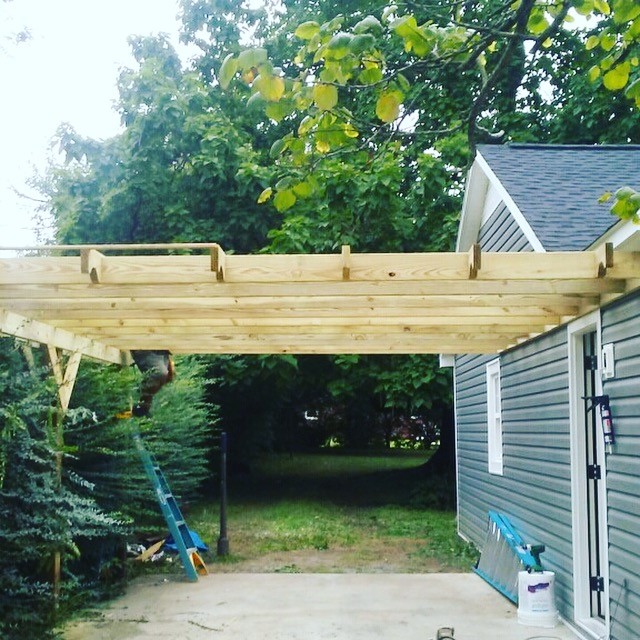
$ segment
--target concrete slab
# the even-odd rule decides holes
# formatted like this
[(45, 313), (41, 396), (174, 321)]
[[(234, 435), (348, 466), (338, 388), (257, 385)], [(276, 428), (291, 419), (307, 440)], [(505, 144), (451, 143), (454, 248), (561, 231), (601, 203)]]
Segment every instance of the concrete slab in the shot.
[(232, 638), (236, 640), (367, 640), (382, 638), (386, 640), (435, 640), (437, 628), (448, 626), (455, 627), (455, 640), (574, 640), (578, 637), (561, 624), (552, 629), (523, 626), (517, 622), (516, 608), (475, 574), (211, 574), (195, 583), (173, 582), (161, 577), (132, 584), (127, 593), (104, 610), (100, 620), (77, 623), (69, 627), (64, 634), (65, 640), (117, 640), (160, 639), (209, 640), (217, 638)]

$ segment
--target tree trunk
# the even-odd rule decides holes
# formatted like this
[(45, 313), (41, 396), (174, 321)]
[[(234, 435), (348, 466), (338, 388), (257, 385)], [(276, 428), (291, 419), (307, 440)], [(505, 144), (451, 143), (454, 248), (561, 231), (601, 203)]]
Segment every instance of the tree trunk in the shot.
[(453, 476), (455, 472), (455, 429), (454, 410), (453, 406), (443, 408), (440, 432), (440, 444), (437, 451), (433, 455), (422, 467), (425, 474), (430, 475)]

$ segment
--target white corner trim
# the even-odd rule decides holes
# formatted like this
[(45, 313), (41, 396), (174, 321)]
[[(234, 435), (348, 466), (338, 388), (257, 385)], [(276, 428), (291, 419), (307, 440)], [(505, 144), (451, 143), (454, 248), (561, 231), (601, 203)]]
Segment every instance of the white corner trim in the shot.
[(484, 158), (479, 151), (475, 161), (500, 194), (503, 201), (511, 213), (535, 251), (538, 252), (547, 252), (540, 241), (530, 225), (514, 201)]
[(477, 240), (480, 229), (483, 212), (484, 204), (489, 183), (487, 177), (483, 171), (477, 167), (477, 156), (467, 175), (466, 186), (464, 193), (461, 216), (458, 231), (458, 235), (456, 243), (456, 251), (467, 251)]
[(460, 531), (460, 480), (458, 435), (459, 437), (458, 424), (458, 409), (457, 386), (457, 369), (454, 358), (453, 377), (452, 375), (453, 385), (454, 423), (454, 439), (455, 461), (456, 496), (456, 524), (457, 534), (465, 539), (466, 539)]

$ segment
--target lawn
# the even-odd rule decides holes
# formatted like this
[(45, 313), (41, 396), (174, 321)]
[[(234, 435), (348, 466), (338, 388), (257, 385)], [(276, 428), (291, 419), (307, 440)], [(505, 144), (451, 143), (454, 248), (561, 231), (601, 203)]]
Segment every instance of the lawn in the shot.
[[(209, 558), (213, 571), (242, 572), (423, 572), (468, 571), (476, 560), (476, 551), (457, 537), (454, 511), (448, 505), (452, 488), (442, 481), (427, 480), (420, 467), (429, 458), (429, 453), (398, 450), (381, 454), (351, 455), (329, 450), (318, 454), (268, 455), (257, 461), (247, 475), (229, 479), (228, 534), (231, 554), (225, 558)], [(201, 503), (188, 516), (190, 525), (215, 549), (219, 531), (219, 501)]]

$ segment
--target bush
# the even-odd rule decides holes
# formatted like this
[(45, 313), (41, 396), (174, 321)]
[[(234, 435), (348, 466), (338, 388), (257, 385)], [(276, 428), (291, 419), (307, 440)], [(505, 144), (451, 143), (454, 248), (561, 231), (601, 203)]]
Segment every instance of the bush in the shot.
[[(123, 562), (126, 537), (144, 526), (167, 532), (153, 491), (132, 440), (133, 431), (139, 429), (159, 461), (178, 499), (194, 501), (209, 473), (209, 460), (214, 444), (215, 411), (204, 402), (206, 383), (201, 365), (196, 358), (183, 358), (177, 363), (178, 379), (158, 394), (149, 420), (118, 420), (117, 413), (128, 408), (131, 396), (136, 394), (139, 376), (133, 368), (108, 367), (82, 361), (70, 408), (63, 421), (64, 443), (59, 442), (57, 392), (48, 375), (43, 355), (35, 352), (31, 371), (12, 340), (0, 340), (0, 638), (50, 637), (55, 622), (91, 599), (101, 598), (120, 588), (124, 577)], [(52, 583), (54, 554), (62, 557), (62, 580), (55, 601)]]

